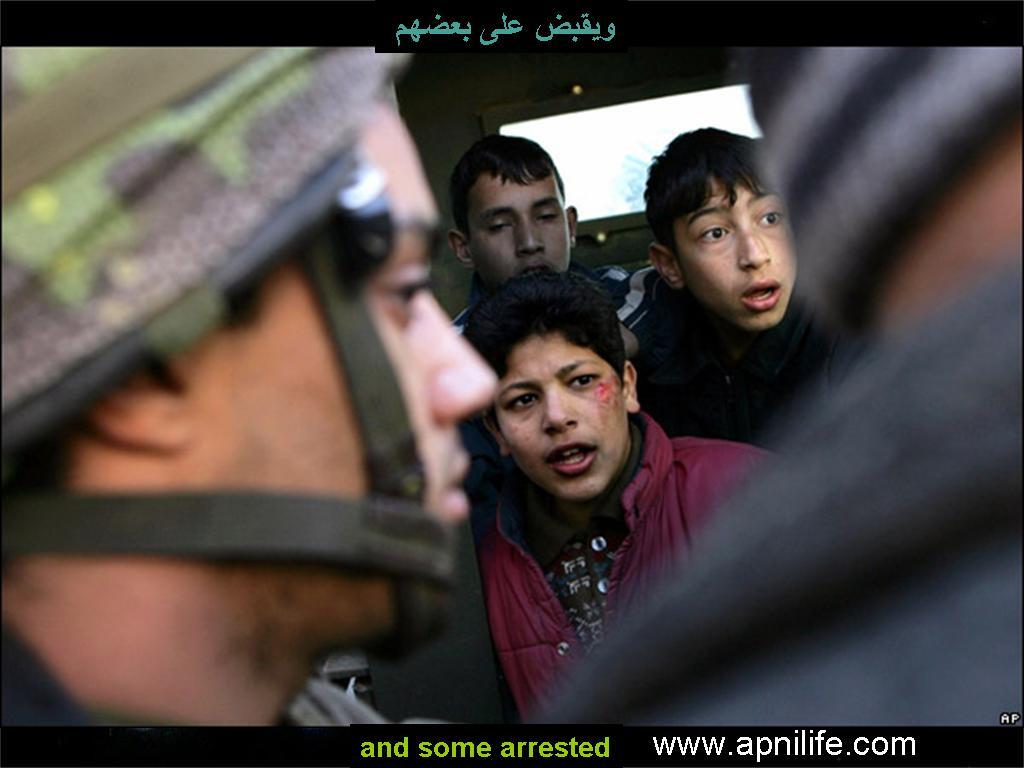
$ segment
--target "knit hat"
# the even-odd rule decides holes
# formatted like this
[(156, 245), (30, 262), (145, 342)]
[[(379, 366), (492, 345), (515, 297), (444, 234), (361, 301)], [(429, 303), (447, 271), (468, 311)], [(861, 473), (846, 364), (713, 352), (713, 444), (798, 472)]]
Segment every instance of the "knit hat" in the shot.
[(841, 325), (864, 326), (872, 317), (877, 291), (904, 244), (942, 195), (954, 187), (994, 139), (1021, 117), (1022, 56), (1020, 48), (824, 48), (820, 49), (760, 49), (745, 55), (754, 112), (764, 134), (764, 164), (767, 175), (788, 202), (800, 266), (800, 289), (822, 314)]

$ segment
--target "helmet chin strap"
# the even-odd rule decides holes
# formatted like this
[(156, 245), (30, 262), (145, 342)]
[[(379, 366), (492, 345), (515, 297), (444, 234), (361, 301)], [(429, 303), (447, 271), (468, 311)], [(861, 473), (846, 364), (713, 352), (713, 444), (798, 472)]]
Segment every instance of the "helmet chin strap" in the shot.
[(360, 571), (379, 571), (442, 585), (450, 582), (453, 566), (448, 530), (424, 516), (418, 505), (372, 496), (360, 499), (254, 492), (190, 492), (147, 494), (66, 494), (59, 492), (35, 492), (5, 497), (2, 524), (4, 558), (33, 554), (100, 555), (140, 555), (240, 562), (298, 563), (343, 566)]
[(453, 532), (425, 515), (419, 504), (372, 495), (361, 499), (258, 492), (236, 492), (74, 495), (51, 491), (6, 496), (2, 518), (2, 549), (4, 558), (34, 554), (99, 555), (135, 555), (208, 560), (212, 562), (243, 562), (338, 566), (354, 572), (386, 574), (393, 577), (396, 623), (368, 649), (384, 656), (399, 655), (439, 632), (454, 571)]

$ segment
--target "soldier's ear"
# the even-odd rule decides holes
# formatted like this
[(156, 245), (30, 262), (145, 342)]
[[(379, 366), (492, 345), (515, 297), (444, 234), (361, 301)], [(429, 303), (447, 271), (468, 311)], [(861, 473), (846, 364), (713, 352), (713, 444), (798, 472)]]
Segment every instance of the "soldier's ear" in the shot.
[(185, 384), (180, 371), (172, 364), (158, 364), (136, 373), (93, 405), (87, 413), (85, 423), (90, 433), (106, 442), (125, 449), (154, 454), (171, 454), (179, 452), (193, 441), (195, 424), (191, 418)]

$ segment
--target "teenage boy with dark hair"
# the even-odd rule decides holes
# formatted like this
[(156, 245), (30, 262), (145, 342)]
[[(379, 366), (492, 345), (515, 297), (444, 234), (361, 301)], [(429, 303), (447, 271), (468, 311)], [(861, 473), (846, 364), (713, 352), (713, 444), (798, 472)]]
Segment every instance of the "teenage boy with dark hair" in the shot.
[(641, 370), (641, 390), (646, 410), (672, 435), (692, 435), (764, 443), (765, 429), (800, 389), (830, 385), (846, 368), (853, 349), (846, 344), (838, 356), (836, 338), (823, 335), (792, 299), (797, 268), (783, 202), (766, 184), (756, 167), (756, 140), (709, 127), (679, 135), (651, 164), (645, 194), (647, 219), (655, 237), (648, 253), (660, 280), (652, 273), (646, 278), (660, 324), (676, 326), (672, 351), (652, 369)]
[(492, 637), (507, 681), (520, 712), (526, 715), (548, 696), (561, 673), (601, 642), (605, 618), (648, 594), (657, 577), (684, 558), (691, 538), (705, 521), (717, 500), (761, 454), (750, 445), (690, 437), (669, 439), (655, 422), (641, 413), (636, 394), (636, 371), (626, 358), (613, 304), (599, 287), (584, 277), (568, 273), (515, 278), (474, 310), (464, 333), (501, 378), (487, 424), (504, 454), (512, 456), (518, 469), (507, 477), (494, 519), (480, 544), (479, 557)]
[[(488, 135), (474, 143), (462, 156), (452, 172), (449, 189), (452, 214), (456, 227), (448, 232), (449, 245), (461, 263), (474, 270), (468, 307), (455, 317), (454, 324), (461, 331), (473, 307), (513, 277), (532, 272), (564, 272), (571, 269), (596, 279), (611, 295), (620, 311), (619, 318), (628, 329), (641, 319), (644, 307), (625, 306), (624, 300), (629, 289), (628, 273), (619, 267), (603, 267), (593, 271), (571, 260), (570, 249), (575, 246), (577, 212), (574, 206), (566, 206), (564, 183), (550, 155), (537, 143), (523, 137)], [(625, 332), (627, 353), (635, 353), (637, 343), (631, 332)]]

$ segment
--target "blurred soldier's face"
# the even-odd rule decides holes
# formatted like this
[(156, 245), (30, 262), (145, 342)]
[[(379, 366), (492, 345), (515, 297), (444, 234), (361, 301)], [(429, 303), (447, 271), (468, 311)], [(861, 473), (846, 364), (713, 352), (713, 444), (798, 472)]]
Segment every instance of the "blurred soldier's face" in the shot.
[[(204, 412), (197, 425), (207, 446), (205, 485), (323, 493), (347, 497), (364, 496), (368, 489), (360, 436), (345, 380), (312, 286), (299, 266), (290, 264), (279, 269), (266, 283), (254, 322), (222, 332), (205, 347), (211, 374), (204, 379)], [(425, 239), (411, 232), (399, 235), (391, 258), (367, 285), (367, 304), (400, 383), (427, 479), (426, 504), (431, 513), (450, 522), (465, 518), (469, 505), (460, 485), (469, 463), (456, 433), (457, 422), (489, 404), (495, 383), (493, 372), (451, 328), (450, 321), (428, 290), (409, 290), (425, 284), (429, 268)], [(339, 641), (368, 638), (390, 626), (392, 608), (385, 578), (360, 579), (326, 569), (281, 569), (244, 599), (263, 623), (252, 631), (264, 637), (280, 636), (274, 647), (292, 646), (285, 652), (295, 658), (298, 648), (314, 651), (336, 646)], [(367, 156), (387, 174), (393, 214), (398, 218), (433, 222), (437, 213), (410, 138), (395, 113), (382, 111), (367, 128), (363, 147)]]
[[(224, 378), (219, 395), (232, 423), (223, 425), (223, 450), (229, 454), (212, 463), (221, 465), (238, 485), (321, 492), (349, 497), (364, 495), (368, 489), (361, 442), (345, 381), (311, 286), (298, 266), (288, 265), (269, 279), (255, 325), (232, 331), (240, 368)], [(495, 380), (489, 368), (450, 326), (450, 321), (428, 290), (410, 290), (427, 284), (429, 265), (425, 239), (414, 231), (401, 232), (390, 260), (370, 279), (366, 289), (368, 307), (399, 379), (427, 478), (426, 503), (432, 513), (446, 520), (460, 520), (468, 513), (468, 502), (460, 487), (468, 462), (457, 435), (456, 423), (489, 403)], [(382, 110), (367, 128), (362, 149), (387, 176), (393, 215), (399, 220), (436, 221), (435, 207), (409, 136), (396, 115)], [(210, 408), (209, 419), (219, 421), (216, 408)]]
[[(469, 465), (456, 429), (458, 422), (488, 405), (496, 383), (492, 370), (451, 327), (451, 321), (429, 290), (409, 291), (411, 286), (424, 285), (429, 275), (429, 254), (422, 240), (409, 232), (398, 239), (396, 250), (388, 264), (369, 281), (369, 305), (381, 337), (399, 377), (427, 476), (427, 509), (447, 520), (463, 520), (470, 507), (460, 484)], [(393, 215), (400, 220), (425, 220), (436, 224), (437, 212), (412, 141), (399, 119), (391, 111), (382, 111), (367, 131), (364, 148), (371, 160), (388, 173)]]
[(453, 230), (448, 237), (459, 259), (473, 267), (487, 288), (493, 291), (512, 278), (533, 271), (563, 272), (567, 270), (576, 227), (576, 211), (572, 206), (566, 208), (553, 175), (525, 184), (482, 173), (468, 192), (468, 233)]
[[(222, 328), (168, 364), (166, 378), (140, 373), (90, 411), (91, 429), (76, 433), (68, 486), (78, 492), (120, 490), (263, 490), (358, 498), (369, 491), (361, 437), (344, 375), (312, 284), (296, 259), (273, 272), (261, 286), (256, 311), (246, 321)], [(495, 381), (492, 371), (450, 327), (450, 321), (427, 290), (409, 290), (425, 283), (429, 266), (426, 239), (410, 230), (398, 236), (393, 254), (365, 286), (367, 306), (398, 377), (426, 476), (425, 502), (431, 514), (451, 522), (464, 518), (469, 507), (460, 485), (468, 463), (456, 433), (456, 423), (490, 403)], [(252, 564), (202, 566), (208, 577), (202, 592), (231, 611), (216, 623), (232, 635), (220, 651), (227, 657), (249, 656), (261, 679), (301, 682), (316, 654), (345, 645), (357, 647), (387, 631), (395, 620), (389, 578), (322, 566)], [(410, 137), (394, 112), (382, 110), (365, 128), (364, 152), (387, 176), (389, 197), (395, 219), (434, 222), (436, 211)]]

